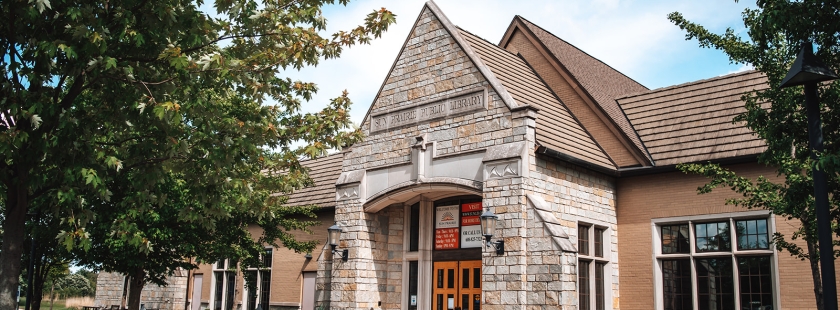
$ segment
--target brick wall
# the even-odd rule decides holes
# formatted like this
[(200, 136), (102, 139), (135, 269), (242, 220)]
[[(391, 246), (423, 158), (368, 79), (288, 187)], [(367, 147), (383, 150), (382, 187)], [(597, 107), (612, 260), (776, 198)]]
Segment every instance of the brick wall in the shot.
[[(269, 301), (270, 309), (299, 309), (302, 295), (302, 272), (309, 271), (316, 271), (318, 262), (326, 245), (327, 235), (327, 228), (333, 224), (334, 216), (332, 208), (316, 212), (318, 218), (314, 219), (301, 217), (300, 220), (313, 220), (321, 224), (310, 227), (312, 234), (302, 231), (290, 231), (298, 241), (318, 241), (311, 259), (305, 259), (305, 253), (297, 253), (285, 247), (274, 247), (273, 252)], [(201, 310), (210, 306), (213, 279), (212, 264), (199, 264), (199, 268), (193, 271), (193, 274), (202, 274)], [(241, 271), (237, 277), (237, 287), (234, 305), (241, 305), (244, 280)], [(248, 228), (254, 237), (260, 236), (262, 232), (258, 226), (252, 226)], [(190, 288), (190, 300), (192, 300), (192, 288)]]
[[(617, 208), (618, 222), (622, 232), (618, 237), (619, 261), (623, 270), (619, 278), (621, 282), (621, 309), (654, 309), (654, 289), (652, 249), (651, 219), (681, 216), (710, 214), (748, 211), (744, 208), (725, 205), (725, 199), (739, 196), (727, 188), (720, 188), (708, 194), (698, 195), (695, 189), (708, 181), (705, 177), (694, 175), (687, 175), (680, 172), (672, 172), (653, 175), (621, 178), (618, 182)], [(786, 252), (777, 253), (779, 283), (781, 294), (781, 309), (816, 309), (810, 270), (808, 263), (792, 257)], [(763, 175), (772, 179), (776, 175), (775, 170), (758, 164), (743, 164), (729, 167), (741, 174), (753, 178)], [(776, 230), (788, 236), (799, 225), (796, 220), (790, 221), (775, 216)]]

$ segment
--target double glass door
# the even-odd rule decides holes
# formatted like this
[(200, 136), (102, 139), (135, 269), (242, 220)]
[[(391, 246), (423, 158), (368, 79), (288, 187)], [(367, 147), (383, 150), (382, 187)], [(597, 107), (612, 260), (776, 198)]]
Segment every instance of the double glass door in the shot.
[(481, 270), (482, 260), (474, 260), (472, 261), (459, 261), (437, 262), (433, 263), (434, 270), (433, 295), (433, 310), (480, 310), (481, 294)]

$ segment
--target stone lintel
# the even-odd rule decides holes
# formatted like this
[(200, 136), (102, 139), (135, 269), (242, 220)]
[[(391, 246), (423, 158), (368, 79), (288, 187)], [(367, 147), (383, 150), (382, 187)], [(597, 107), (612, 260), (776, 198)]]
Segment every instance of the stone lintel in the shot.
[(487, 149), (484, 156), (482, 160), (484, 162), (517, 158), (522, 158), (527, 143), (524, 141), (519, 141), (521, 142), (516, 142), (492, 146)]
[(337, 180), (335, 185), (338, 186), (347, 184), (358, 183), (362, 182), (364, 178), (365, 174), (365, 170), (355, 170), (353, 171), (342, 172)]

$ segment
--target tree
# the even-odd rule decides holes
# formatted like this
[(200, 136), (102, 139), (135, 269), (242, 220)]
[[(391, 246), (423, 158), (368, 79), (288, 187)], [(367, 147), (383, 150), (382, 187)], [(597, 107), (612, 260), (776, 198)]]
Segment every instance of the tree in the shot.
[(776, 168), (778, 175), (784, 178), (784, 183), (775, 183), (763, 177), (753, 180), (738, 175), (734, 172), (714, 164), (692, 164), (679, 166), (683, 172), (702, 174), (710, 178), (710, 182), (697, 190), (702, 194), (720, 186), (728, 186), (744, 197), (730, 200), (726, 203), (752, 208), (764, 208), (789, 219), (798, 219), (802, 225), (792, 235), (786, 236), (778, 232), (772, 237), (776, 247), (810, 263), (817, 306), (822, 310), (822, 287), (819, 270), (819, 254), (840, 256), (840, 252), (819, 253), (814, 212), (813, 183), (811, 172), (813, 166), (825, 171), (829, 177), (828, 184), (832, 222), (833, 231), (840, 234), (838, 200), (840, 193), (840, 143), (840, 85), (836, 82), (821, 84), (819, 88), (825, 150), (814, 162), (810, 158), (802, 87), (782, 89), (778, 87), (799, 51), (802, 42), (809, 39), (819, 47), (818, 56), (836, 71), (840, 68), (840, 23), (840, 1), (811, 1), (763, 0), (757, 2), (758, 9), (746, 9), (742, 14), (748, 37), (743, 39), (730, 28), (722, 34), (714, 34), (702, 26), (687, 20), (679, 13), (671, 13), (668, 18), (686, 32), (687, 40), (697, 39), (701, 47), (714, 47), (729, 55), (731, 62), (751, 65), (767, 76), (768, 89), (743, 95), (746, 110), (732, 121), (743, 123), (765, 141), (768, 149), (758, 157), (759, 162)]
[[(44, 293), (51, 291), (50, 286), (54, 283), (56, 279), (66, 276), (69, 272), (69, 265), (72, 259), (71, 253), (64, 248), (56, 246), (55, 238), (59, 231), (60, 219), (54, 216), (48, 214), (44, 216), (37, 216), (30, 218), (27, 224), (30, 237), (34, 238), (35, 244), (32, 285), (33, 285), (32, 295), (26, 297), (30, 302), (33, 309), (39, 309), (43, 299)], [(27, 239), (24, 249), (24, 254), (21, 262), (23, 266), (28, 266), (30, 259), (32, 242)], [(22, 279), (29, 279), (25, 275)], [(24, 273), (28, 273), (28, 268)], [(25, 290), (28, 295), (29, 290)]]
[[(213, 229), (237, 211), (255, 218), (272, 219), (282, 215), (283, 198), (269, 193), (291, 191), (307, 184), (307, 176), (297, 159), (351, 143), (360, 137), (360, 131), (349, 129), (349, 99), (343, 94), (318, 113), (301, 113), (301, 104), (317, 90), (316, 85), (276, 76), (280, 69), (317, 65), (319, 59), (338, 57), (343, 48), (376, 38), (394, 22), (394, 15), (383, 8), (368, 15), (362, 26), (322, 38), (326, 23), (319, 8), (335, 0), (263, 1), (217, 0), (215, 17), (198, 10), (199, 3), (182, 0), (130, 0), (118, 2), (47, 0), (12, 0), (0, 2), (0, 82), (0, 193), (5, 208), (0, 256), (0, 309), (15, 308), (14, 294), (20, 274), (26, 215), (36, 201), (63, 222), (60, 240), (67, 248), (91, 249), (93, 245), (87, 227), (109, 212), (106, 206), (127, 208), (127, 217), (111, 226), (113, 236), (149, 254), (154, 248), (136, 220), (151, 209), (170, 207), (159, 184), (182, 181), (190, 197), (202, 204), (202, 212), (184, 208), (179, 214), (184, 222)], [(126, 188), (130, 184), (139, 189), (133, 193), (122, 191), (117, 202), (111, 186)], [(259, 177), (263, 172), (274, 177)]]

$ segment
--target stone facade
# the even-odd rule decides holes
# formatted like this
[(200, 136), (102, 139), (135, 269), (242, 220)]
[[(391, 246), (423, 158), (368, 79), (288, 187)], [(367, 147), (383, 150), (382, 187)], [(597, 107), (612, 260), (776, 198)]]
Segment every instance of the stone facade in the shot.
[[(160, 286), (153, 284), (147, 284), (143, 289), (141, 296), (141, 304), (147, 309), (172, 310), (182, 310), (186, 300), (186, 294), (187, 282), (186, 271), (183, 276), (171, 276), (167, 278), (168, 286)], [(95, 306), (109, 307), (113, 305), (125, 305), (127, 302), (127, 293), (124, 289), (126, 283), (124, 275), (117, 273), (100, 272), (97, 278), (97, 288), (94, 303)]]
[[(796, 224), (752, 210), (747, 212), (723, 203), (732, 194), (719, 192), (698, 198), (695, 191), (705, 178), (674, 172), (674, 166), (657, 166), (653, 159), (664, 151), (644, 149), (642, 136), (626, 137), (625, 127), (639, 125), (625, 115), (619, 98), (606, 98), (603, 92), (644, 88), (613, 69), (545, 31), (539, 37), (530, 31), (537, 27), (516, 16), (499, 46), (488, 42), (452, 25), (432, 1), (425, 5), (361, 126), (366, 139), (326, 158), (336, 165), (313, 171), (322, 180), (312, 192), (323, 194), (334, 183), (335, 199), (317, 215), (322, 227), (313, 228), (315, 235), (295, 235), (302, 240), (326, 241), (326, 228), (335, 221), (343, 230), (334, 254), (327, 244), (306, 256), (283, 249), (274, 249), (269, 309), (408, 309), (438, 309), (435, 292), (443, 292), (443, 268), (465, 268), (461, 280), (472, 272), (473, 283), (454, 288), (467, 299), (456, 302), (489, 310), (596, 309), (596, 302), (606, 309), (663, 309), (664, 276), (657, 264), (670, 259), (693, 259), (687, 254), (659, 256), (657, 227), (676, 224), (690, 226), (687, 217), (707, 216), (696, 221), (723, 216), (751, 220), (765, 216), (777, 232), (790, 234)], [(808, 285), (797, 276), (807, 273), (807, 266), (767, 248), (756, 251), (731, 254), (772, 257), (773, 264), (774, 305), (784, 308), (805, 308)], [(477, 243), (475, 225), (460, 223), (461, 245), (448, 244), (439, 249), (437, 228), (453, 229), (436, 216), (453, 211), (453, 200), (460, 204), (462, 219), (478, 220), (477, 203), (499, 217), (492, 244)], [(204, 277), (199, 299), (202, 309), (213, 306), (218, 274), (225, 272), (204, 264), (192, 273)], [(232, 286), (232, 310), (242, 310), (245, 291), (240, 269)], [(656, 110), (644, 115), (644, 122), (654, 123), (678, 113)], [(752, 176), (772, 174), (772, 169), (751, 164), (738, 167)], [(100, 284), (121, 289), (121, 277), (100, 276)], [(102, 290), (101, 305), (112, 303), (121, 291)], [(689, 147), (668, 152), (692, 154), (701, 148)], [(442, 309), (454, 307), (454, 299), (442, 301)], [(778, 285), (803, 283), (780, 292)], [(588, 75), (590, 85), (576, 80), (581, 74)], [(664, 131), (656, 139), (677, 140)], [(590, 68), (590, 72), (569, 71), (569, 67)], [(604, 100), (612, 101), (614, 110), (605, 110)], [(501, 255), (491, 248), (505, 246)], [(596, 101), (592, 92), (601, 92)]]

